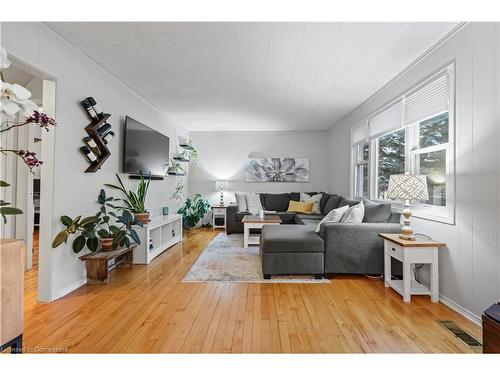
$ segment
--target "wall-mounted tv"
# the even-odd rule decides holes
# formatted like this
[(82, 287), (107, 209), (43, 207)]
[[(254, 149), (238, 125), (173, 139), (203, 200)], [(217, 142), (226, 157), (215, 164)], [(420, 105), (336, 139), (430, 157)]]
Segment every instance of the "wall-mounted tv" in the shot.
[(169, 137), (162, 134), (126, 115), (123, 160), (123, 173), (136, 174), (142, 173), (144, 175), (150, 174), (153, 176), (164, 176), (167, 174), (169, 158)]

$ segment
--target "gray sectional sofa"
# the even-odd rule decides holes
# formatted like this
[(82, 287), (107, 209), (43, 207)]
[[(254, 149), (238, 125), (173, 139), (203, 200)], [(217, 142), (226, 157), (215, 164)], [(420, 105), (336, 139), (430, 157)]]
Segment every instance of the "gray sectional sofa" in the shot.
[[(333, 209), (346, 205), (352, 206), (359, 203), (361, 199), (352, 199), (338, 195), (321, 192), (322, 196), (320, 207), (321, 214), (300, 214), (286, 211), (290, 200), (300, 201), (300, 193), (260, 194), (261, 203), (264, 209), (274, 211), (280, 216), (283, 222), (281, 226), (264, 226), (262, 230), (260, 250), (264, 277), (268, 278), (272, 275), (295, 274), (311, 274), (319, 277), (325, 274), (383, 274), (383, 241), (378, 237), (378, 233), (400, 233), (400, 214), (391, 210), (391, 205), (364, 199), (365, 211), (363, 222), (358, 224), (346, 223), (325, 223), (321, 225), (320, 232), (316, 234), (315, 229), (320, 220)], [(237, 205), (231, 204), (227, 209), (227, 217), (226, 230), (228, 234), (243, 232), (242, 218), (250, 212), (239, 212)], [(318, 194), (310, 191), (309, 195)]]

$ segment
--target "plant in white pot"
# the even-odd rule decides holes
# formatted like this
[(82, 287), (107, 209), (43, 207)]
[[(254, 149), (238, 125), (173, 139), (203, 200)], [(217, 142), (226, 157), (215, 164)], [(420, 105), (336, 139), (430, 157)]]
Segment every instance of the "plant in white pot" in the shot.
[(114, 189), (118, 190), (122, 192), (125, 198), (121, 199), (125, 206), (110, 206), (112, 207), (122, 209), (129, 212), (133, 214), (135, 218), (145, 224), (149, 223), (150, 214), (145, 205), (147, 194), (149, 188), (150, 178), (146, 180), (142, 174), (140, 176), (140, 181), (137, 188), (137, 191), (127, 190), (124, 185), (117, 173), (116, 175), (119, 185), (105, 184), (105, 186)]

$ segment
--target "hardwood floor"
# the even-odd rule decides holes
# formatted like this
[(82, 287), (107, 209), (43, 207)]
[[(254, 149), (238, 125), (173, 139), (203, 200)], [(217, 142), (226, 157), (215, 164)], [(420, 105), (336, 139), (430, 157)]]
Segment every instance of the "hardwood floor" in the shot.
[(412, 297), (412, 303), (406, 305), (395, 291), (384, 287), (382, 280), (363, 277), (335, 277), (330, 284), (286, 284), (210, 283), (185, 283), (181, 281), (201, 252), (218, 232), (210, 229), (198, 229), (187, 234), (184, 241), (163, 254), (149, 265), (113, 271), (111, 282), (108, 286), (85, 286), (57, 301), (49, 304), (36, 303), (36, 283), (31, 282), (36, 272), (26, 273), (25, 331), (24, 342), (28, 347), (59, 348), (72, 353), (313, 353), (452, 352), (466, 353), (473, 352), (434, 322), (438, 319), (452, 319), (480, 339), (480, 328), (440, 303), (434, 304), (425, 296)]

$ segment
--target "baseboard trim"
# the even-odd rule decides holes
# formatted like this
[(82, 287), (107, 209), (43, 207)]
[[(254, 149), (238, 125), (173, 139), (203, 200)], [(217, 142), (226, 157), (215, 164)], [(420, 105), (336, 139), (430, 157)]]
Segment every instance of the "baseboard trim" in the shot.
[(480, 326), (482, 325), (482, 321), (480, 316), (478, 316), (462, 306), (440, 293), (439, 297), (441, 302), (452, 309), (471, 321), (477, 325)]
[(65, 288), (64, 288), (59, 291), (59, 295), (57, 299), (59, 299), (72, 292), (77, 289), (86, 284), (86, 278), (83, 278), (78, 281)]

